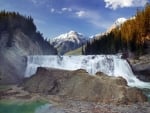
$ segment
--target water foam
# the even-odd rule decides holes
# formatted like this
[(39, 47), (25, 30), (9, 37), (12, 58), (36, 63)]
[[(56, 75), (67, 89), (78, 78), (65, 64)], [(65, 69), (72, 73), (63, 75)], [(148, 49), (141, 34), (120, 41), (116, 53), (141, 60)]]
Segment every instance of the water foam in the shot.
[(142, 88), (150, 88), (150, 83), (143, 82), (136, 78), (136, 77), (132, 71), (132, 70), (130, 66), (126, 60), (120, 58), (120, 56), (110, 55), (90, 55), (82, 56), (84, 55), (76, 56), (55, 56), (57, 55), (41, 56), (36, 55), (34, 56), (28, 56), (26, 72), (25, 73), (25, 77), (29, 77), (35, 73), (37, 69), (37, 67), (46, 67), (62, 69), (68, 70), (85, 69), (89, 74), (93, 75), (97, 72), (102, 72), (110, 76), (120, 76), (127, 80), (128, 85), (130, 86), (134, 86)]

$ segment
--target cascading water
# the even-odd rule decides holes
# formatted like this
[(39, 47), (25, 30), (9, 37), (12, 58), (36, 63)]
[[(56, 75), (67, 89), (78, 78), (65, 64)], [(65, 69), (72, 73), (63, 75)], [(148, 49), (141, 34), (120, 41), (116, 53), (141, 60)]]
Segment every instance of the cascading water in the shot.
[(117, 56), (112, 56), (98, 55), (78, 56), (58, 56), (52, 55), (50, 56), (28, 56), (26, 74), (25, 72), (25, 77), (28, 77), (32, 75), (36, 72), (37, 67), (48, 67), (61, 69), (72, 70), (80, 69), (84, 69), (89, 73), (94, 75), (96, 72), (100, 71), (105, 73), (109, 75), (113, 75), (114, 67), (113, 59), (117, 58)]
[(120, 58), (120, 56), (110, 55), (90, 55), (82, 56), (84, 55), (78, 56), (58, 56), (54, 55), (48, 56), (40, 56), (36, 55), (34, 56), (28, 56), (26, 72), (25, 73), (25, 77), (28, 77), (32, 75), (36, 72), (38, 66), (39, 67), (46, 67), (62, 69), (69, 70), (84, 69), (89, 73), (93, 75), (97, 72), (102, 72), (110, 76), (121, 76), (127, 80), (129, 86), (134, 86), (142, 88), (150, 88), (150, 83), (143, 82), (137, 79), (135, 75), (133, 74), (132, 70), (127, 61)]

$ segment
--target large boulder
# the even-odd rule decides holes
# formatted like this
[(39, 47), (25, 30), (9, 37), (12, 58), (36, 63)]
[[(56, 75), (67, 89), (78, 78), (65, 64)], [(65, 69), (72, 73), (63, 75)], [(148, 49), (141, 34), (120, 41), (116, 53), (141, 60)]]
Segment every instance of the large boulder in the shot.
[(138, 78), (141, 80), (145, 81), (146, 82), (150, 82), (150, 54), (147, 54), (142, 56), (137, 59), (133, 58), (129, 58), (128, 60), (133, 70), (133, 71), (137, 77)]
[(139, 102), (143, 102), (147, 100), (147, 99), (142, 93), (142, 91), (136, 88), (132, 88), (127, 86), (127, 81), (120, 77), (111, 77), (106, 75), (102, 73), (97, 73), (97, 75), (95, 76), (90, 76), (86, 71), (82, 70), (70, 71), (55, 69), (45, 68), (39, 67), (35, 75), (32, 76), (25, 81), (23, 85), (24, 89), (30, 92), (35, 93), (39, 93), (49, 95), (56, 95), (74, 99), (78, 100), (93, 101), (99, 101), (105, 103), (114, 103), (125, 104)]

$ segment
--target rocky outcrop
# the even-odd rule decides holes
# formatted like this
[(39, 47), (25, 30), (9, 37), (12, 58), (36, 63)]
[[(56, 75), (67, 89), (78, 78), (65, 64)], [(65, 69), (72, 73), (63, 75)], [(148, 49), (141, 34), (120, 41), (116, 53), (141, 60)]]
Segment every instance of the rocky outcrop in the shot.
[(0, 75), (1, 81), (0, 79), (0, 84), (4, 84), (17, 83), (21, 81), (24, 75), (25, 70), (26, 66), (26, 56), (31, 55), (37, 55), (52, 54), (56, 54), (56, 50), (46, 41), (44, 39), (40, 33), (36, 31), (36, 27), (33, 22), (32, 18), (30, 17), (27, 18), (18, 14), (14, 13), (4, 12), (0, 12), (0, 17), (1, 15), (0, 22), (0, 67)]
[(39, 67), (35, 75), (34, 75), (30, 78), (28, 78), (23, 85), (24, 89), (30, 92), (35, 93), (39, 93), (49, 95), (56, 95), (74, 99), (77, 100), (94, 101), (98, 101), (104, 103), (114, 103), (125, 104), (138, 102), (142, 102), (146, 101), (146, 98), (139, 89), (128, 87), (127, 84), (126, 80), (120, 77), (117, 78), (108, 76), (102, 73), (97, 73), (96, 76), (89, 76), (89, 74), (83, 70), (70, 71), (54, 69), (46, 68)]
[(150, 54), (146, 54), (148, 55), (144, 55), (140, 57), (137, 59), (133, 58), (129, 58), (128, 60), (136, 76), (141, 80), (146, 82), (150, 82)]

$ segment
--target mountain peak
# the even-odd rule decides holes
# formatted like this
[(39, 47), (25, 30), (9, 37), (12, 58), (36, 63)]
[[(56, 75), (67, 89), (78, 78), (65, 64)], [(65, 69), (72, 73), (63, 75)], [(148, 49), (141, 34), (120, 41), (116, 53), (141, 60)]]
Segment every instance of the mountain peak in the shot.
[(72, 30), (71, 30), (67, 33), (70, 34), (77, 34), (77, 32)]
[(57, 49), (60, 54), (63, 54), (71, 50), (73, 50), (79, 47), (80, 47), (87, 42), (89, 38), (88, 38), (82, 34), (72, 30), (67, 33), (62, 34), (56, 37), (51, 40), (51, 44)]
[(120, 26), (122, 24), (126, 21), (127, 21), (127, 19), (123, 17), (122, 17), (120, 18), (119, 18), (114, 22), (110, 28), (107, 28), (109, 29), (105, 32), (108, 33), (112, 31), (112, 29), (113, 29)]
[[(92, 39), (98, 38), (106, 34), (110, 33), (113, 29), (118, 27), (126, 21), (127, 21), (127, 19), (123, 17), (119, 17), (121, 18), (116, 19), (116, 21), (114, 21), (114, 23), (108, 28), (106, 32), (100, 33), (97, 34), (90, 37), (91, 39), (94, 38)], [(134, 17), (133, 18), (134, 20)], [(132, 18), (131, 17), (131, 19), (132, 19)]]
[(115, 21), (115, 23), (113, 24), (119, 25), (125, 22), (127, 19), (123, 17), (119, 18)]
[(52, 39), (53, 41), (60, 40), (58, 41), (63, 40), (63, 41), (66, 40), (68, 41), (69, 40), (74, 40), (74, 39), (78, 40), (83, 38), (84, 39), (88, 37), (86, 37), (82, 34), (72, 30), (68, 32), (60, 35)]

